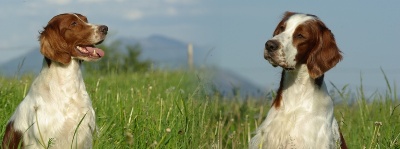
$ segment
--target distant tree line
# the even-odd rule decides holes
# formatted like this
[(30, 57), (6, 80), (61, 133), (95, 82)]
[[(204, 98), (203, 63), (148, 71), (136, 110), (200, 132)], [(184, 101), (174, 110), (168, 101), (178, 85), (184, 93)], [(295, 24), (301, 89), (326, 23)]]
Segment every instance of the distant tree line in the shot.
[(149, 70), (151, 66), (151, 60), (140, 60), (139, 57), (142, 51), (142, 47), (138, 44), (134, 45), (122, 45), (120, 41), (114, 41), (109, 44), (104, 44), (96, 46), (101, 49), (105, 52), (105, 56), (101, 59), (99, 61), (95, 62), (84, 63), (84, 68), (85, 72), (115, 73), (140, 72), (144, 72)]

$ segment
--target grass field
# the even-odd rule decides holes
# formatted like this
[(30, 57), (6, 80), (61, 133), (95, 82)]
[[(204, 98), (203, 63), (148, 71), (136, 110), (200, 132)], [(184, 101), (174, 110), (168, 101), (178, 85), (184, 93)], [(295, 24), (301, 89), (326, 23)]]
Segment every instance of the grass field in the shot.
[[(109, 149), (114, 148), (118, 149), (163, 148), (234, 148), (238, 149), (247, 148), (252, 133), (265, 117), (270, 106), (270, 99), (254, 99), (250, 98), (245, 100), (238, 98), (227, 99), (216, 94), (206, 94), (204, 89), (207, 81), (202, 78), (201, 71), (153, 71), (144, 73), (95, 75), (97, 74), (85, 74), (86, 87), (92, 100), (96, 113), (98, 130), (95, 136), (94, 148)], [(374, 102), (367, 102), (361, 86), (359, 90), (352, 92), (357, 92), (356, 103), (351, 105), (338, 104), (335, 108), (335, 114), (347, 143), (350, 148), (400, 148), (400, 105), (398, 101), (393, 101), (398, 98), (396, 93), (389, 84), (387, 91), (373, 96)], [(22, 100), (29, 89), (33, 76), (28, 75), (20, 78), (12, 78), (0, 77), (0, 114), (1, 134), (4, 135), (5, 125), (18, 103)]]

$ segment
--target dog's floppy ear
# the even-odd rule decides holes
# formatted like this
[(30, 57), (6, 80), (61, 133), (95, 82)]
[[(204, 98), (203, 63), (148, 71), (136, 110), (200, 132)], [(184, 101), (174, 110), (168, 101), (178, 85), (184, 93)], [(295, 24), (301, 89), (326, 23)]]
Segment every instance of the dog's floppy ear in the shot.
[(40, 35), (39, 39), (41, 48), (40, 47), (40, 52), (47, 58), (53, 61), (62, 63), (63, 64), (68, 64), (71, 60), (70, 52), (69, 54), (66, 49), (67, 48), (67, 44), (60, 33), (60, 30), (58, 26), (57, 22), (49, 22), (49, 23), (40, 34)]
[(316, 46), (310, 53), (307, 59), (307, 66), (309, 74), (313, 79), (315, 79), (321, 76), (327, 71), (336, 65), (342, 58), (341, 52), (337, 46), (335, 41), (334, 36), (329, 29), (325, 26), (323, 22), (316, 20), (317, 22), (316, 21), (317, 26), (315, 26), (316, 29), (319, 35), (318, 36), (318, 42)]

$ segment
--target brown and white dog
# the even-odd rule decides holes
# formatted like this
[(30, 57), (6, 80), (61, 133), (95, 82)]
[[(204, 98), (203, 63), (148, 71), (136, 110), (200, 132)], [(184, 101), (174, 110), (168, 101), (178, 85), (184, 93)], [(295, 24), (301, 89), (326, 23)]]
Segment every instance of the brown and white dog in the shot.
[(92, 148), (92, 134), (95, 130), (95, 113), (92, 107), (92, 104), (85, 87), (80, 68), (82, 61), (92, 61), (97, 60), (104, 56), (104, 51), (93, 46), (100, 43), (105, 39), (108, 29), (106, 25), (94, 25), (89, 23), (86, 17), (80, 14), (72, 13), (58, 15), (52, 18), (41, 33), (39, 38), (41, 47), (40, 51), (44, 56), (42, 70), (33, 82), (27, 95), (19, 105), (7, 124), (6, 131), (3, 139), (2, 146), (5, 149), (12, 149), (20, 146), (25, 149), (54, 148)]
[(286, 12), (283, 18), (274, 31), (272, 39), (268, 40), (265, 45), (264, 58), (270, 62), (274, 67), (279, 66), (283, 68), (280, 84), (277, 95), (267, 116), (263, 123), (257, 128), (255, 136), (251, 139), (250, 148), (257, 148), (280, 149), (292, 148), (303, 149), (303, 148), (322, 149), (347, 148), (344, 140), (340, 132), (338, 124), (334, 116), (334, 105), (323, 80), (324, 73), (336, 65), (342, 58), (341, 53), (336, 44), (333, 34), (317, 16), (313, 15), (290, 12)]

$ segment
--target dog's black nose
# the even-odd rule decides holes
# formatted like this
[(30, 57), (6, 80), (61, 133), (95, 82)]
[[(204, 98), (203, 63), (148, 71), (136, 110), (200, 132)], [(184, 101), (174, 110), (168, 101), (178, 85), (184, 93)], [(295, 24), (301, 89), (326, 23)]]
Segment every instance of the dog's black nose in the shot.
[(266, 47), (267, 51), (271, 52), (277, 50), (279, 46), (279, 43), (275, 40), (268, 40), (265, 44), (265, 49)]
[(108, 30), (108, 27), (104, 25), (101, 25), (99, 28), (100, 32), (104, 34), (107, 34)]

